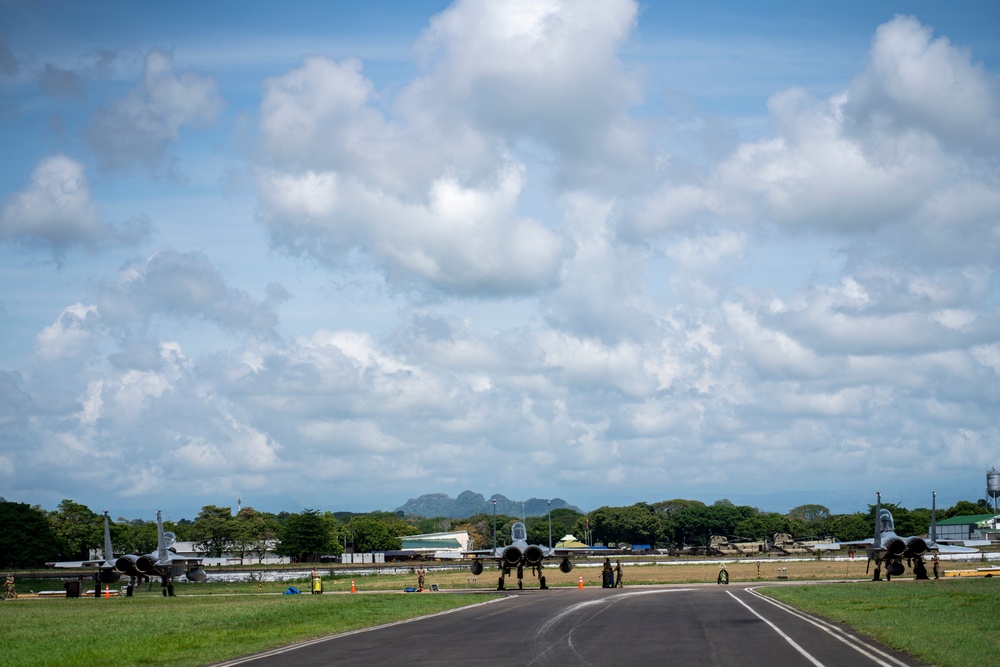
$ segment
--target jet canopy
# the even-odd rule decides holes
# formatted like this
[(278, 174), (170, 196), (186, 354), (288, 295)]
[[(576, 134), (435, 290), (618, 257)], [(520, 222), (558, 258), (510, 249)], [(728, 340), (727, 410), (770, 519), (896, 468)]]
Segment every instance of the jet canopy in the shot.
[(515, 522), (512, 526), (511, 532), (512, 540), (516, 542), (518, 541), (527, 542), (527, 533), (525, 525), (520, 522)]

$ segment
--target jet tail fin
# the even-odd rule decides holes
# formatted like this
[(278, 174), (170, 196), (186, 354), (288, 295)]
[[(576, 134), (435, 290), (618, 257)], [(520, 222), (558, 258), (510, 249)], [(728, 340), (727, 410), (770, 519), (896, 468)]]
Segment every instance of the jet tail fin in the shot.
[(875, 512), (875, 519), (874, 534), (873, 549), (881, 549), (882, 523), (880, 500), (881, 496), (880, 492), (876, 492), (877, 496)]
[(106, 509), (104, 512), (104, 559), (106, 563), (114, 561), (113, 551), (109, 525), (109, 517), (108, 512)]
[(931, 542), (936, 544), (937, 540), (936, 533), (936, 492), (932, 492), (932, 510), (931, 514), (930, 537)]
[(165, 535), (164, 534), (161, 511), (157, 510), (156, 516), (157, 520), (158, 548), (158, 561), (162, 561), (168, 559), (168, 553)]

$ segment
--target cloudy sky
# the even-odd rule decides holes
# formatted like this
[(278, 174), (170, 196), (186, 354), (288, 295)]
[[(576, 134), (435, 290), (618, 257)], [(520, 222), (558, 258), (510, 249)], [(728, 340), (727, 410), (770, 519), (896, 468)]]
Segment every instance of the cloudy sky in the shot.
[(1000, 70), (1000, 6), (983, 2), (699, 3), (696, 8), (621, 0), (489, 0), (301, 3), (282, 7), (263, 2), (87, 3), (6, 0), (0, 11), (0, 496), (51, 508), (64, 498), (135, 517), (160, 507), (192, 517), (203, 504), (244, 504), (271, 511), (392, 509), (423, 493), (473, 491), (519, 499), (560, 497), (584, 509), (680, 497), (711, 501), (721, 498), (780, 512), (809, 501), (852, 512), (882, 496), (911, 507), (984, 497), (985, 471), (1000, 463)]

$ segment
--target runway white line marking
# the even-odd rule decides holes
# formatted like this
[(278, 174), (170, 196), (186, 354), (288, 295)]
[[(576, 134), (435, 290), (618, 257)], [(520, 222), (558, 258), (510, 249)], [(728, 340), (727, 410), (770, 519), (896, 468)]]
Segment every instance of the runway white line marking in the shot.
[(488, 604), (499, 602), (510, 598), (504, 597), (485, 601), (477, 604), (465, 606), (394, 622), (334, 634), (303, 641), (287, 646), (219, 663), (213, 663), (212, 667), (231, 667), (251, 662), (263, 658), (271, 657), (335, 639), (395, 626), (474, 608)]
[[(882, 667), (908, 667), (906, 663), (872, 645), (867, 643), (855, 636), (845, 632), (840, 628), (827, 621), (802, 612), (784, 603), (765, 596), (751, 588), (746, 588), (747, 592), (789, 614), (797, 617), (810, 623), (826, 632), (839, 641), (849, 646)], [(875, 654), (880, 656), (886, 660), (878, 659)]]
[(727, 594), (768, 625), (789, 644), (813, 664), (819, 667), (825, 667), (822, 663), (809, 653), (793, 640), (772, 622), (765, 618), (751, 607), (731, 592), (727, 591)]

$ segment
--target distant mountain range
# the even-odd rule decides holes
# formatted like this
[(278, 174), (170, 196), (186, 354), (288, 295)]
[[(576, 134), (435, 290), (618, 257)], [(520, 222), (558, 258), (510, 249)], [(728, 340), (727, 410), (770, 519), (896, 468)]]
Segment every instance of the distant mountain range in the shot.
[[(549, 500), (533, 498), (524, 501), (512, 500), (500, 494), (496, 494), (487, 499), (481, 494), (466, 490), (461, 493), (454, 499), (443, 493), (425, 494), (414, 499), (410, 499), (403, 505), (395, 509), (396, 512), (428, 518), (446, 517), (451, 518), (466, 518), (479, 514), (493, 514), (493, 500), (496, 500), (496, 513), (515, 517), (538, 516), (545, 516), (549, 509)], [(566, 508), (581, 511), (576, 507), (559, 498), (553, 498), (551, 502), (551, 509)]]

